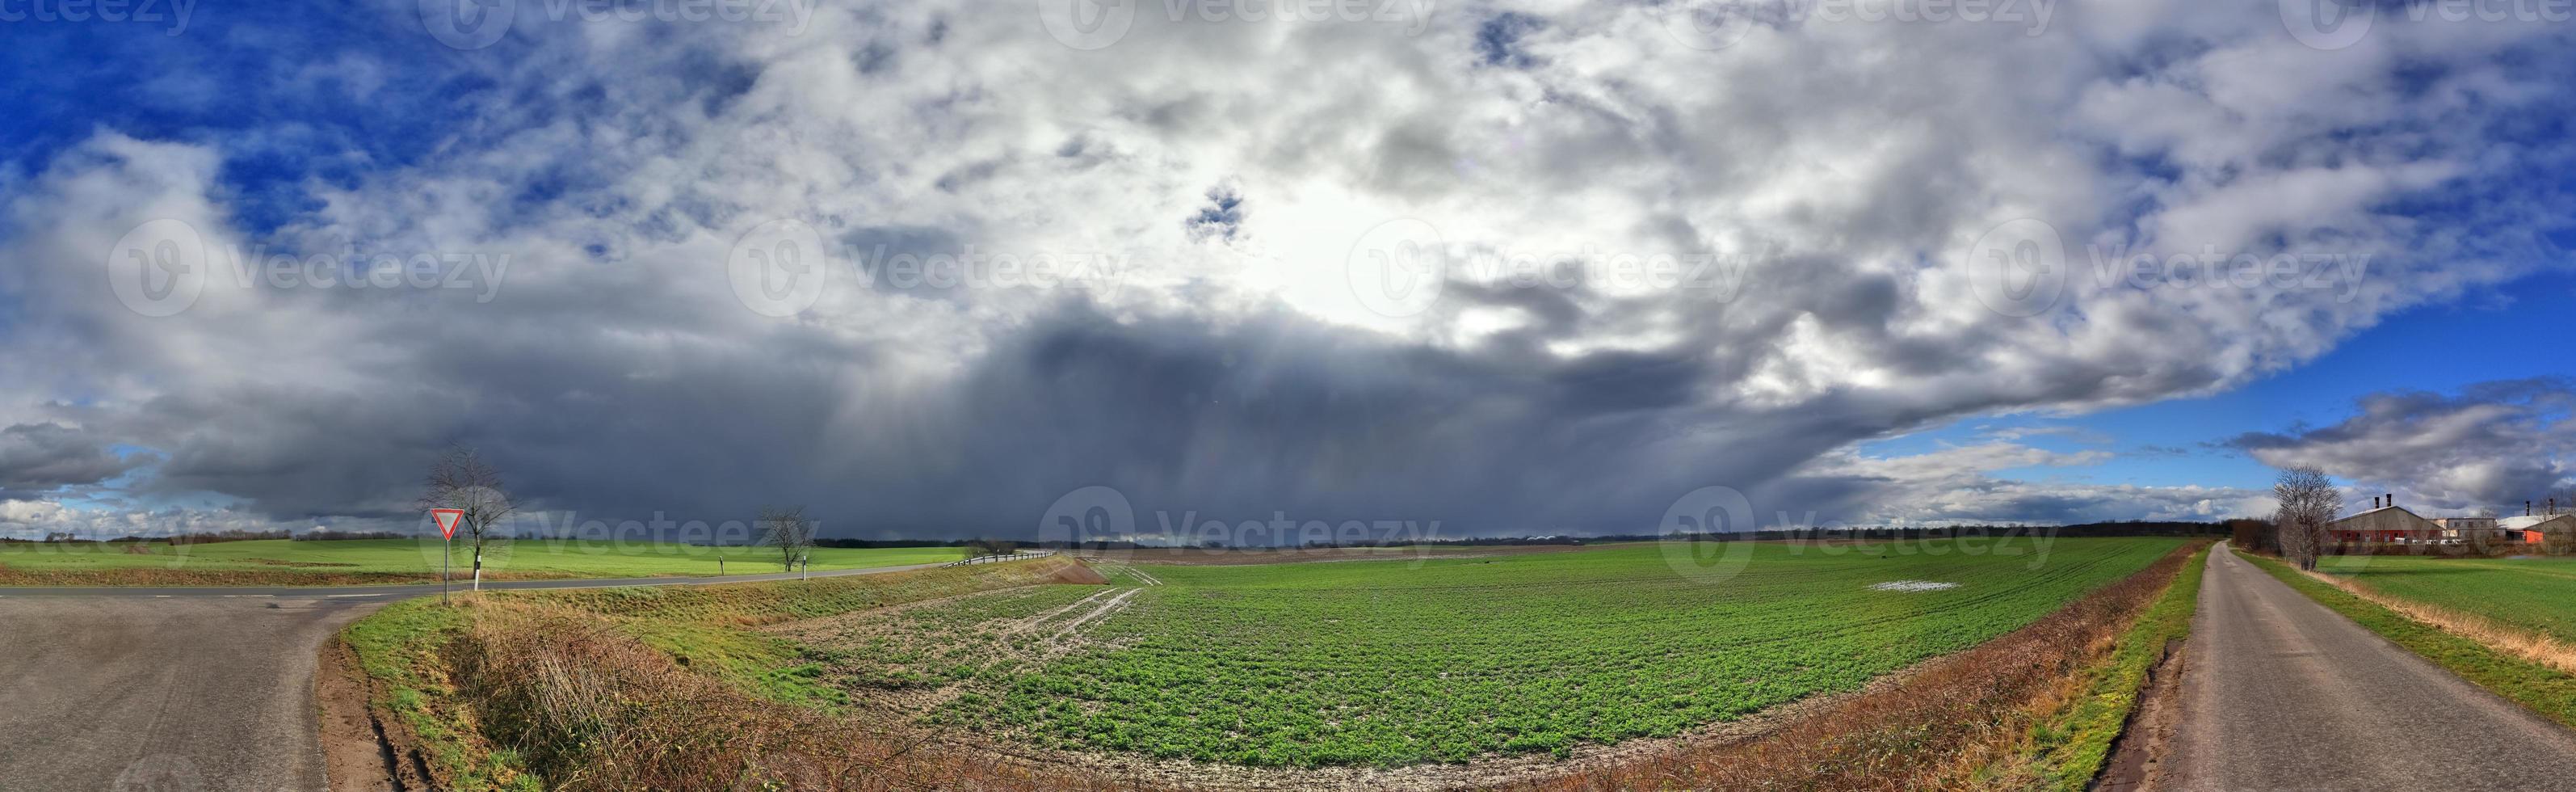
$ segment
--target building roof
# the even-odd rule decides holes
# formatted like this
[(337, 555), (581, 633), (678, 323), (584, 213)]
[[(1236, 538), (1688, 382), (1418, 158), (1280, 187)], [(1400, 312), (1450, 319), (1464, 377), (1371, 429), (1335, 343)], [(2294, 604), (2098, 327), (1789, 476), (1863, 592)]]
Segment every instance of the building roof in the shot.
[(2406, 516), (2419, 521), (2426, 521), (2422, 517), (2402, 507), (2394, 506), (2384, 506), (2358, 512), (2338, 518), (2330, 522), (2329, 525), (2363, 518), (2391, 511), (2402, 513)]
[(2576, 524), (2576, 515), (2560, 514), (2558, 515), (2539, 515), (2498, 518), (2498, 527), (2509, 530), (2525, 530), (2548, 523), (2558, 522)]

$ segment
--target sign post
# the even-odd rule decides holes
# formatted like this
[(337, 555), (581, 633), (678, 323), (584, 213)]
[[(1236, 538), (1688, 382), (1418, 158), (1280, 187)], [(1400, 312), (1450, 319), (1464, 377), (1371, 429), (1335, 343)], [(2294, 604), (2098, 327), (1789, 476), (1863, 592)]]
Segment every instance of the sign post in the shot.
[(440, 530), (443, 538), (442, 559), (442, 605), (447, 604), (449, 599), (448, 590), (452, 567), (452, 538), (457, 527), (464, 515), (463, 510), (448, 508), (430, 509), (430, 514)]

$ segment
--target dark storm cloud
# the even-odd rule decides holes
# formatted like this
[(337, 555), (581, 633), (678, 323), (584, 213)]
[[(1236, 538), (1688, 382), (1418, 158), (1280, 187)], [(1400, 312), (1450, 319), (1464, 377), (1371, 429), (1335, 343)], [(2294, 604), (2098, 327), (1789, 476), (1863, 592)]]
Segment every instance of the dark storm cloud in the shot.
[[(2384, 40), (2329, 68), (2251, 11), (2100, 18), (2067, 35), (2032, 38), (1967, 26), (1762, 27), (1745, 46), (1694, 50), (1636, 4), (1438, 16), (1418, 36), (1288, 24), (1141, 24), (1110, 53), (1069, 50), (1025, 17), (901, 5), (818, 9), (813, 29), (791, 40), (752, 28), (672, 26), (635, 38), (567, 22), (533, 27), (496, 49), (409, 63), (351, 53), (328, 68), (440, 71), (463, 92), (431, 91), (437, 155), (290, 179), (312, 208), (238, 224), (238, 161), (293, 162), (298, 126), (165, 138), (114, 126), (6, 181), (0, 296), (26, 308), (0, 331), (15, 376), (0, 384), (0, 425), (76, 416), (78, 437), (34, 429), (0, 489), (97, 485), (111, 446), (141, 446), (167, 458), (125, 491), (145, 523), (340, 520), (407, 526), (422, 469), (445, 446), (474, 445), (549, 519), (741, 519), (762, 503), (804, 503), (833, 536), (1025, 534), (1065, 492), (1108, 485), (1144, 511), (1225, 520), (1416, 520), (1455, 534), (1652, 531), (1673, 499), (1704, 485), (1744, 489), (1758, 510), (1844, 521), (2050, 520), (2237, 513), (2240, 491), (2022, 483), (1990, 472), (2098, 461), (1999, 443), (1893, 459), (1857, 455), (1854, 442), (1981, 412), (2091, 409), (2221, 389), (2310, 358), (2385, 314), (2540, 266), (2448, 240), (2509, 240), (2548, 208), (2477, 122), (2547, 114), (2562, 87), (2490, 43), (2553, 51), (2559, 32), (2512, 30), (2537, 42), (2394, 41), (2440, 85), (2391, 88)], [(2069, 239), (2236, 245), (2243, 227), (2408, 258), (2352, 294), (2068, 288), (2058, 310), (2025, 319), (1982, 306), (1965, 276), (1968, 243), (2015, 216), (2047, 219)], [(179, 316), (142, 316), (102, 287), (101, 256), (132, 228), (177, 219), (216, 242), (514, 256), (511, 275), (488, 303), (457, 295), (253, 288), (214, 291)], [(1460, 250), (1722, 254), (1745, 268), (1741, 290), (1645, 289), (1587, 278), (1545, 289), (1456, 278), (1420, 317), (1386, 317), (1351, 306), (1353, 237), (1397, 217), (1421, 217)], [(1109, 282), (1065, 290), (851, 284), (781, 317), (746, 310), (726, 271), (752, 229), (796, 219), (857, 256), (986, 252), (1133, 257)], [(2460, 190), (2514, 209), (2435, 219), (2376, 213), (2401, 199), (2448, 204)], [(31, 525), (81, 520), (56, 504), (1, 505)], [(156, 505), (201, 495), (238, 504), (212, 517)], [(335, 94), (330, 107), (409, 105)], [(839, 260), (843, 277), (887, 262)]]
[(103, 447), (107, 438), (91, 432), (54, 423), (12, 425), (0, 431), (0, 492), (12, 491), (34, 493), (70, 485), (95, 484), (126, 472), (137, 464), (120, 458)]

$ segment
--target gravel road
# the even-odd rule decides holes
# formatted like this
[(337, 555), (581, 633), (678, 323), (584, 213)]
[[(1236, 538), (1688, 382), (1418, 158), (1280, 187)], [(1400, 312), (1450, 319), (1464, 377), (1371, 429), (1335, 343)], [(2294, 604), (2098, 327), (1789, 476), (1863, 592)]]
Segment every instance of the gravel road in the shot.
[(2182, 677), (2181, 709), (2157, 789), (2202, 792), (2379, 791), (2576, 790), (2576, 734), (2464, 681), (2310, 600), (2223, 547), (2210, 554)]

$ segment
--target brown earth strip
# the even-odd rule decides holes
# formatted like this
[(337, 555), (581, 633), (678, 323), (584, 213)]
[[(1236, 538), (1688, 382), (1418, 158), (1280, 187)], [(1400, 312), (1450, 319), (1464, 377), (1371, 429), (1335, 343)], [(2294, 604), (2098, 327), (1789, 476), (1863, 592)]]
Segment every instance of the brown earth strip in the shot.
[(2135, 710), (2113, 745), (2110, 758), (2092, 789), (2101, 792), (2144, 792), (2155, 789), (2161, 774), (2162, 764), (2168, 754), (2179, 705), (2180, 679), (2185, 672), (2186, 654), (2181, 641), (2169, 641), (2160, 660), (2149, 672)]
[(433, 789), (416, 749), (396, 747), (396, 741), (368, 704), (371, 697), (370, 682), (359, 669), (354, 653), (344, 641), (334, 640), (322, 653), (315, 677), (316, 699), (319, 706), (320, 733), (330, 785), (334, 792), (426, 792)]

